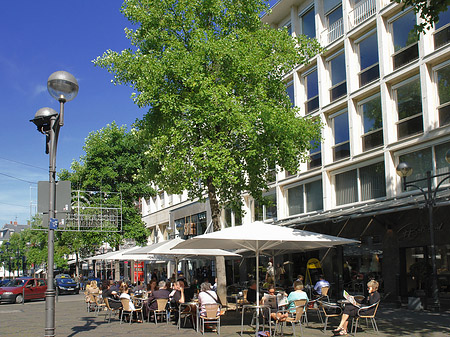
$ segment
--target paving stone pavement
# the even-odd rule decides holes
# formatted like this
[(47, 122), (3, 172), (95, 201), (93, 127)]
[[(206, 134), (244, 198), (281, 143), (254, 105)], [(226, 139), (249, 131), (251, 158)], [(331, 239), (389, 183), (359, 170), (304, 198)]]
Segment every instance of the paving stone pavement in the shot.
[[(60, 296), (56, 305), (56, 317), (55, 330), (57, 336), (71, 336), (82, 337), (86, 336), (99, 337), (119, 336), (123, 337), (132, 336), (158, 336), (162, 337), (171, 336), (196, 337), (201, 336), (189, 327), (179, 330), (172, 322), (168, 325), (164, 324), (145, 323), (119, 324), (117, 318), (109, 323), (104, 321), (104, 313), (97, 316), (93, 312), (87, 313), (84, 301), (84, 295)], [(427, 312), (416, 312), (405, 309), (398, 309), (387, 303), (381, 305), (376, 317), (380, 332), (376, 335), (372, 330), (365, 327), (356, 335), (363, 336), (430, 336), (437, 337), (450, 336), (450, 310), (439, 314)], [(45, 301), (35, 301), (22, 304), (0, 304), (0, 336), (7, 336), (30, 337), (44, 335), (45, 315)], [(233, 311), (228, 311), (222, 321), (221, 336), (240, 336), (240, 316)], [(303, 327), (303, 336), (314, 336), (326, 337), (333, 336), (330, 330), (338, 325), (338, 319), (331, 320), (328, 331), (324, 334), (322, 326), (313, 315), (310, 327)], [(244, 330), (244, 336), (254, 336), (251, 327), (246, 326)], [(284, 336), (293, 336), (291, 328), (286, 328)], [(216, 336), (216, 333), (206, 332), (205, 336)], [(249, 313), (247, 325), (250, 320)]]

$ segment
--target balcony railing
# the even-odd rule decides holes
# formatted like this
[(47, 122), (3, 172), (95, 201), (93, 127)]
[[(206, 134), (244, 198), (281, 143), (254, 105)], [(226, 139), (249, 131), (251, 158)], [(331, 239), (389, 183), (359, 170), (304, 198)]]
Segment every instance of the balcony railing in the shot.
[(323, 40), (325, 44), (329, 44), (331, 43), (343, 35), (344, 31), (343, 23), (343, 19), (341, 18), (335, 22), (323, 32)]
[(357, 4), (353, 10), (349, 12), (349, 28), (351, 29), (362, 23), (368, 19), (376, 13), (376, 4), (375, 0), (366, 0)]

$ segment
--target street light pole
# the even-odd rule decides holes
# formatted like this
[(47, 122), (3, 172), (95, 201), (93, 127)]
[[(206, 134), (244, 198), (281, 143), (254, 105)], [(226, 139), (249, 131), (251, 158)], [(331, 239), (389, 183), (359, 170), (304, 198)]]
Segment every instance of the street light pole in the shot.
[(56, 294), (54, 280), (54, 232), (57, 227), (58, 221), (56, 217), (56, 158), (57, 144), (60, 128), (64, 123), (64, 103), (69, 101), (76, 97), (78, 90), (78, 84), (74, 76), (67, 72), (63, 71), (58, 71), (50, 75), (47, 81), (47, 87), (49, 92), (60, 104), (60, 110), (59, 114), (51, 108), (42, 108), (37, 111), (33, 120), (30, 120), (37, 126), (38, 131), (46, 135), (46, 153), (49, 154), (49, 216), (48, 239), (47, 281), (47, 289), (45, 295), (45, 310), (46, 314), (45, 329), (45, 335), (50, 337), (55, 336), (55, 296)]
[[(450, 178), (450, 174), (448, 173), (432, 175), (430, 170), (426, 172), (426, 178), (419, 179), (407, 182), (407, 177), (411, 175), (413, 170), (407, 163), (401, 163), (397, 166), (396, 173), (402, 178), (403, 188), (406, 192), (407, 187), (414, 187), (420, 190), (424, 197), (425, 201), (425, 206), (428, 212), (428, 220), (430, 239), (430, 248), (432, 269), (432, 273), (431, 277), (432, 283), (431, 287), (433, 303), (432, 307), (432, 311), (439, 312), (440, 310), (440, 303), (437, 276), (436, 251), (434, 228), (433, 210), (436, 200), (436, 195), (443, 182)], [(432, 187), (432, 179), (442, 177), (433, 192)], [(426, 191), (415, 183), (426, 181), (427, 185), (427, 191)], [(450, 149), (446, 154), (445, 159), (450, 165)]]

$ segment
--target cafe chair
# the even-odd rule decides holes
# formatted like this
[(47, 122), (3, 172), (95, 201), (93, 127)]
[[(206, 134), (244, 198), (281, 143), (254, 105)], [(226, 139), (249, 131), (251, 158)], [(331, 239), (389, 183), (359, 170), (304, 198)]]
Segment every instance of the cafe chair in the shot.
[(121, 309), (121, 306), (116, 308), (114, 308), (110, 307), (110, 301), (113, 302), (120, 302), (114, 299), (104, 298), (104, 302), (107, 309), (107, 310), (105, 314), (105, 319), (106, 321), (106, 317), (109, 315), (108, 323), (110, 323), (112, 314)]
[(221, 316), (220, 315), (221, 305), (217, 303), (215, 304), (204, 304), (206, 313), (206, 316), (200, 315), (201, 331), (203, 335), (205, 331), (205, 322), (208, 324), (214, 324), (214, 322), (217, 326), (217, 333), (220, 334), (220, 320)]
[(198, 315), (199, 317), (198, 310), (198, 303), (192, 302), (190, 302), (186, 303), (180, 303), (179, 307), (178, 324), (177, 323), (178, 329), (181, 329), (182, 325), (182, 319), (184, 319), (183, 326), (183, 328), (186, 324), (186, 319), (190, 318), (192, 325), (192, 326), (197, 332), (199, 331), (198, 322)]
[(324, 329), (324, 334), (326, 331), (329, 318), (338, 317), (342, 315), (342, 307), (335, 303), (331, 303), (323, 301), (318, 301), (319, 306), (325, 318)]
[(324, 299), (321, 297), (320, 298), (313, 300), (309, 301), (307, 304), (306, 309), (304, 314), (306, 323), (308, 327), (309, 323), (308, 314), (313, 313), (315, 313), (318, 317), (321, 323), (323, 323), (323, 317), (322, 319), (321, 309), (318, 302)]
[(294, 300), (295, 306), (295, 311), (296, 312), (292, 313), (289, 311), (293, 309), (285, 310), (280, 310), (276, 313), (288, 313), (289, 315), (286, 319), (285, 321), (281, 321), (277, 320), (275, 326), (274, 334), (275, 336), (278, 330), (278, 325), (280, 325), (280, 332), (282, 336), (283, 334), (283, 328), (286, 324), (287, 323), (291, 323), (292, 328), (294, 337), (296, 337), (296, 333), (295, 326), (298, 324), (300, 327), (300, 335), (303, 336), (302, 321), (301, 323), (302, 319), (304, 313), (307, 300), (296, 300), (295, 302)]
[(88, 312), (95, 311), (96, 311), (97, 295), (91, 294), (87, 294), (86, 298), (87, 310)]
[(330, 289), (329, 285), (328, 287), (322, 287), (321, 290), (321, 297), (324, 301), (325, 298), (328, 303), (330, 301), (329, 298), (328, 294)]
[(140, 308), (135, 308), (133, 311), (130, 307), (129, 299), (125, 298), (121, 298), (120, 300), (122, 304), (122, 310), (120, 318), (120, 325), (122, 322), (124, 314), (129, 316), (129, 322), (131, 325), (133, 313), (136, 313), (136, 318), (138, 318), (139, 313), (141, 317), (141, 321), (143, 322), (143, 314), (142, 307)]
[[(365, 318), (366, 320), (367, 327), (369, 327), (369, 320), (371, 321), (372, 327), (377, 334), (379, 333), (375, 317), (380, 301), (377, 302), (369, 306), (361, 307), (358, 311), (358, 315), (352, 319), (351, 334), (356, 334), (358, 326), (358, 322), (360, 318)], [(373, 314), (369, 315), (364, 312), (372, 308), (375, 308), (373, 312)]]
[(100, 310), (104, 310), (106, 307), (106, 305), (102, 297), (100, 296), (95, 296), (95, 307), (96, 315), (97, 317), (100, 311)]
[(168, 299), (156, 299), (157, 305), (157, 309), (150, 309), (148, 313), (148, 322), (150, 322), (150, 316), (152, 312), (153, 312), (155, 323), (156, 326), (157, 324), (158, 319), (158, 315), (161, 316), (162, 320), (165, 316), (166, 324), (168, 324), (168, 315), (166, 305), (167, 307)]

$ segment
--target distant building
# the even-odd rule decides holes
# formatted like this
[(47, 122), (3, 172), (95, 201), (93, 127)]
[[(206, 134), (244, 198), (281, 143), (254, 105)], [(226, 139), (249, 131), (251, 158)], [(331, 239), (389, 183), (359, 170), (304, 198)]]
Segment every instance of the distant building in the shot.
[(10, 223), (8, 224), (4, 224), (2, 229), (0, 231), (0, 246), (2, 245), (4, 241), (8, 241), (13, 233), (19, 233), (26, 229), (27, 228), (29, 228), (29, 225), (22, 225), (17, 223), (17, 221), (10, 221)]

